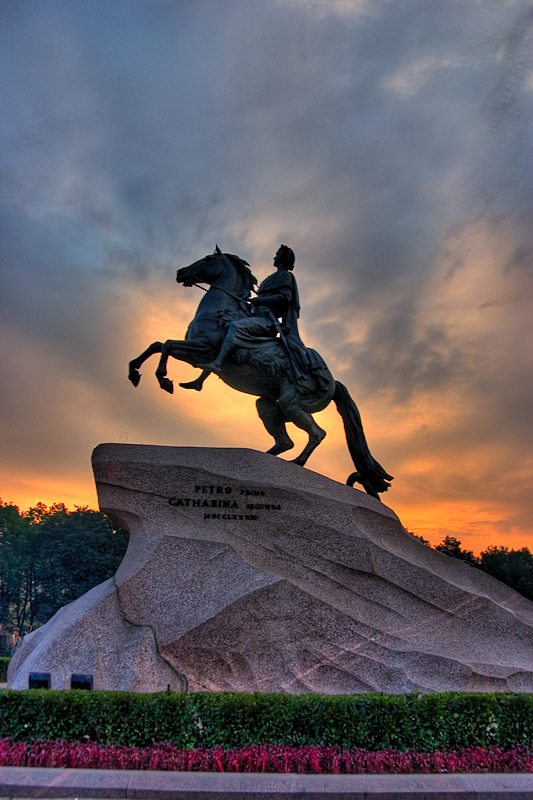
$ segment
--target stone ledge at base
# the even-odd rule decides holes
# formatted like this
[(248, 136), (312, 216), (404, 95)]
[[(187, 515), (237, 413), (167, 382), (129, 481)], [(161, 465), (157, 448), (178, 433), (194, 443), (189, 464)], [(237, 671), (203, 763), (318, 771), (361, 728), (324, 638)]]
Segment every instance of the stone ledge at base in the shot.
[(405, 530), (392, 510), (367, 494), (280, 459), (253, 450), (106, 444), (95, 448), (93, 463), (100, 507), (130, 531), (130, 546), (115, 576), (61, 610), (44, 626), (28, 636), (8, 669), (9, 688), (27, 689), (29, 672), (51, 672), (52, 688), (68, 688), (71, 673), (93, 673), (95, 689), (121, 689), (144, 692), (167, 689), (334, 693), (435, 691), (533, 691), (533, 603), (479, 570), (423, 545)]
[(222, 797), (226, 800), (319, 800), (326, 798), (333, 800), (409, 800), (533, 800), (533, 774), (375, 775), (325, 775), (197, 773), (142, 771), (55, 769), (4, 767), (0, 770), (0, 797), (21, 798), (127, 798), (134, 800), (211, 800)]

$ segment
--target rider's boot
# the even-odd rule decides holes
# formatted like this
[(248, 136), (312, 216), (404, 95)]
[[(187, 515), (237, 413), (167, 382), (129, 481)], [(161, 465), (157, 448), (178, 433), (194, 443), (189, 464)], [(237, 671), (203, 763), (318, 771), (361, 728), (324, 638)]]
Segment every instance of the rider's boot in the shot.
[(234, 344), (228, 341), (224, 341), (218, 355), (214, 361), (210, 363), (200, 365), (204, 370), (208, 370), (220, 374), (221, 370), (230, 354), (234, 348)]

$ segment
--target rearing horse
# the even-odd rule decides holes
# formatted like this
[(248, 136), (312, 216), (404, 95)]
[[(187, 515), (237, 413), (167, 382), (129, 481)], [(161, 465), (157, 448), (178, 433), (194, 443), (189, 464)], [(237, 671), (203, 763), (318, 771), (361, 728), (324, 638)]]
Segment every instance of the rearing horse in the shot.
[[(333, 399), (342, 418), (349, 450), (357, 471), (346, 480), (351, 485), (358, 481), (369, 494), (379, 499), (378, 493), (388, 490), (392, 478), (370, 454), (358, 410), (344, 385), (335, 380), (327, 368), (321, 371), (320, 381), (309, 376), (304, 392), (293, 381), (288, 357), (280, 338), (273, 338), (268, 341), (259, 341), (254, 348), (237, 348), (219, 374), (225, 383), (238, 391), (257, 396), (257, 411), (266, 429), (276, 441), (268, 453), (277, 455), (295, 446), (287, 433), (286, 423), (290, 421), (309, 435), (308, 443), (294, 462), (302, 466), (327, 434), (313, 419), (312, 414), (323, 410)], [(139, 368), (147, 358), (155, 354), (162, 354), (155, 374), (161, 387), (169, 393), (173, 393), (173, 382), (167, 378), (167, 360), (171, 357), (198, 367), (210, 361), (217, 355), (229, 324), (232, 320), (250, 314), (246, 302), (256, 281), (247, 263), (237, 256), (222, 253), (217, 245), (214, 253), (177, 271), (176, 281), (188, 287), (204, 282), (210, 287), (200, 302), (195, 316), (189, 326), (184, 340), (169, 340), (153, 343), (140, 355), (129, 363), (129, 379), (136, 387), (140, 380)], [(204, 371), (198, 380), (181, 386), (199, 389), (209, 373)]]

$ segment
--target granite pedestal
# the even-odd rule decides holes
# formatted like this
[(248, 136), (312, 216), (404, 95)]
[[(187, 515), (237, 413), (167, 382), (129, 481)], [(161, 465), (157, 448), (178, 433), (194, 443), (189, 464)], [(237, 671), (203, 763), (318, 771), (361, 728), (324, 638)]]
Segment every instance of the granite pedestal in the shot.
[(273, 456), (246, 449), (186, 448), (108, 444), (97, 447), (92, 457), (100, 507), (130, 532), (129, 548), (115, 576), (61, 610), (43, 627), (28, 636), (9, 669), (9, 687), (27, 689), (29, 671), (51, 672), (52, 688), (68, 688), (72, 672), (93, 674), (95, 689), (122, 689), (145, 692), (167, 689), (346, 693), (462, 690), (481, 691), (533, 691), (533, 603), (474, 567), (426, 547), (404, 529), (393, 511), (367, 494)]

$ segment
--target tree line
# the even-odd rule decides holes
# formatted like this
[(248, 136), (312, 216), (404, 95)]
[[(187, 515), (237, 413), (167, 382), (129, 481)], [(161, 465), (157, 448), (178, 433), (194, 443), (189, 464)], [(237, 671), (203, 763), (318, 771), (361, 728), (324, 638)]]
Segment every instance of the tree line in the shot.
[[(42, 503), (22, 513), (17, 506), (0, 500), (0, 623), (4, 631), (16, 628), (22, 631), (44, 624), (60, 608), (76, 599), (94, 586), (112, 576), (123, 558), (128, 542), (128, 533), (116, 527), (108, 517), (100, 512), (81, 507), (69, 512), (63, 503), (56, 503), (49, 507)], [(527, 547), (516, 550), (503, 546), (490, 546), (477, 557), (471, 550), (463, 549), (460, 540), (452, 536), (448, 536), (434, 548), (449, 556), (462, 560), (505, 583), (529, 599), (533, 601), (533, 556)], [(425, 545), (432, 546), (423, 537), (417, 536)]]
[(118, 528), (102, 513), (81, 506), (70, 512), (63, 503), (56, 503), (49, 507), (42, 503), (22, 513), (17, 506), (0, 500), (0, 622), (4, 631), (15, 629), (22, 631), (42, 625), (61, 607), (74, 600), (96, 585), (114, 574), (124, 555), (128, 540), (128, 533)]
[[(434, 548), (448, 556), (461, 560), (481, 570), (509, 586), (527, 598), (533, 601), (533, 555), (526, 546), (518, 550), (502, 546), (490, 546), (477, 557), (471, 550), (463, 549), (461, 541), (455, 537), (448, 535), (443, 541)], [(431, 546), (429, 541), (420, 536), (412, 534), (425, 544)]]

